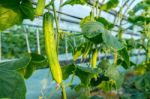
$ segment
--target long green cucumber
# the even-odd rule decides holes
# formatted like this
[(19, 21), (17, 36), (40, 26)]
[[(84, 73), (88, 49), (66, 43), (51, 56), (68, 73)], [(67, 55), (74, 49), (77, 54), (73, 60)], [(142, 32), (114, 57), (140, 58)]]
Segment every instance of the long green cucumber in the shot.
[(92, 68), (96, 68), (97, 59), (98, 55), (98, 50), (96, 49), (94, 49), (91, 59), (91, 62), (90, 60)]
[(48, 58), (50, 69), (53, 77), (55, 81), (59, 84), (62, 82), (62, 73), (61, 66), (60, 66), (57, 53), (55, 40), (54, 36), (53, 21), (53, 15), (51, 13), (47, 12), (46, 12), (43, 17), (43, 29), (45, 40), (46, 53)]
[(38, 1), (35, 11), (35, 15), (38, 16), (42, 15), (44, 11), (45, 5), (46, 0), (38, 0)]

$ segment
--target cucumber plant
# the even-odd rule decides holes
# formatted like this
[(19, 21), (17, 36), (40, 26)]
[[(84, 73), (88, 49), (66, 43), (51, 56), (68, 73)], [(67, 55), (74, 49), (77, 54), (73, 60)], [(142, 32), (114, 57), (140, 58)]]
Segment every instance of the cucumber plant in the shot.
[[(123, 94), (117, 93), (115, 96), (122, 99), (127, 98), (135, 99), (139, 95), (145, 99), (150, 98), (149, 92), (150, 88), (149, 82), (150, 68), (149, 70), (150, 62), (150, 28), (149, 30), (150, 22), (150, 16), (149, 9), (150, 4), (149, 0), (142, 0), (129, 11), (128, 4), (132, 5), (136, 0), (125, 0), (122, 2), (119, 0), (102, 0), (102, 3), (98, 0), (67, 0), (60, 6), (63, 7), (69, 5), (75, 6), (76, 5), (88, 5), (91, 9), (89, 15), (84, 17), (80, 22), (80, 26), (81, 30), (80, 36), (84, 37), (85, 41), (78, 45), (74, 48), (72, 52), (73, 58), (73, 62), (65, 66), (61, 67), (58, 57), (61, 37), (61, 31), (59, 27), (54, 0), (51, 0), (46, 6), (46, 0), (37, 0), (36, 9), (33, 5), (34, 3), (30, 0), (0, 0), (0, 32), (6, 30), (14, 25), (18, 25), (22, 23), (26, 19), (32, 20), (36, 17), (43, 16), (43, 26), (42, 28), (44, 35), (43, 37), (45, 45), (45, 53), (41, 55), (34, 53), (28, 53), (22, 56), (21, 58), (14, 60), (0, 63), (0, 86), (0, 98), (5, 98), (26, 99), (26, 89), (24, 79), (28, 79), (36, 69), (41, 68), (44, 66), (49, 65), (50, 70), (53, 78), (57, 84), (61, 86), (62, 90), (62, 98), (65, 99), (67, 98), (63, 81), (67, 79), (71, 75), (72, 79), (67, 87), (70, 87), (77, 92), (80, 93), (79, 98), (93, 98), (94, 90), (102, 90), (111, 94), (113, 90), (118, 91), (122, 88), (124, 89)], [(139, 64), (131, 60), (133, 54), (135, 49), (139, 51), (144, 49), (145, 61)], [(109, 22), (109, 20), (102, 16), (102, 11), (109, 13), (120, 4), (122, 5), (114, 18), (113, 22)], [(123, 36), (126, 30), (135, 30), (135, 28), (140, 29), (136, 32), (140, 32), (140, 39), (136, 40), (132, 37), (129, 39), (125, 39)], [(75, 75), (80, 79), (80, 83), (76, 85), (72, 85)], [(128, 23), (130, 23), (129, 27), (125, 28), (123, 24), (124, 20)], [(54, 32), (53, 21), (55, 21), (56, 28), (57, 32)], [(115, 37), (112, 33), (117, 27), (117, 34)], [(113, 98), (113, 96), (106, 96), (103, 98)], [(124, 68), (125, 72), (121, 72), (120, 68)], [(76, 64), (76, 61), (79, 61), (83, 64)], [(137, 96), (133, 93), (129, 92), (137, 92)], [(50, 11), (51, 7), (52, 8), (53, 15)], [(126, 17), (122, 15), (128, 14), (129, 15)], [(134, 88), (130, 88), (130, 86), (134, 86)], [(103, 58), (99, 56), (104, 55)], [(144, 81), (144, 87), (142, 84)], [(67, 34), (64, 35), (67, 37)]]

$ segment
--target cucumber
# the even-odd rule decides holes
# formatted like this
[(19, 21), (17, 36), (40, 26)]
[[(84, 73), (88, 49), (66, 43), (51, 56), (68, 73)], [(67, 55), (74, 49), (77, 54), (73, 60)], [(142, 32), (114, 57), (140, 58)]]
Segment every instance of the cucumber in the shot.
[(73, 55), (73, 60), (75, 61), (81, 56), (83, 52), (85, 47), (85, 43), (83, 43), (81, 44), (75, 48)]
[(46, 0), (38, 0), (38, 3), (35, 10), (35, 15), (38, 16), (42, 15), (44, 11), (45, 5)]
[(98, 55), (98, 50), (96, 49), (94, 49), (91, 60), (90, 61), (92, 68), (96, 68), (97, 59)]
[(87, 42), (86, 45), (84, 52), (82, 56), (83, 59), (86, 59), (89, 53), (92, 46), (93, 45), (89, 42)]
[(54, 36), (53, 21), (53, 15), (51, 13), (47, 12), (46, 12), (43, 17), (43, 29), (45, 41), (45, 44), (46, 52), (49, 64), (50, 69), (54, 80), (59, 84), (62, 82), (62, 72), (61, 67), (59, 63), (58, 56), (56, 48), (56, 45)]

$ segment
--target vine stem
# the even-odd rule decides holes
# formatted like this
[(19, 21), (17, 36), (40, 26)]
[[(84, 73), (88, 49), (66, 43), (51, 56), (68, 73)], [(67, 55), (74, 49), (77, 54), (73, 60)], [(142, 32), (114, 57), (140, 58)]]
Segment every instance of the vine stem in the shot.
[[(129, 1), (130, 0), (126, 0), (123, 4), (123, 5), (119, 10), (116, 17), (115, 18), (113, 24), (114, 22), (114, 24), (119, 22), (119, 18), (118, 20), (117, 17), (120, 18), (120, 22), (119, 25), (120, 23), (120, 27), (123, 19), (123, 18), (121, 13), (124, 7)], [(116, 65), (117, 64), (118, 56), (117, 50), (115, 50), (114, 53), (114, 65)], [(120, 30), (120, 33), (119, 31), (118, 36), (119, 40), (122, 40), (122, 32), (124, 31)], [(127, 10), (126, 9), (126, 11), (127, 11)], [(125, 13), (125, 12), (124, 11), (124, 13)]]
[(114, 55), (114, 65), (118, 64), (117, 63), (118, 55), (117, 50), (115, 50)]
[(150, 57), (150, 49), (149, 44), (150, 46), (150, 40), (148, 40), (147, 45), (148, 46), (146, 56), (146, 60), (148, 64)]
[(56, 48), (57, 46), (56, 50), (57, 48), (57, 53), (58, 55), (59, 42), (59, 27), (56, 13), (56, 9), (54, 4), (54, 0), (52, 0), (53, 4), (52, 2), (53, 13), (54, 11), (54, 17), (56, 25), (56, 38), (57, 42), (56, 40), (57, 45)]
[[(99, 11), (97, 16), (100, 16), (102, 11), (101, 6), (103, 5), (100, 5)], [(105, 0), (102, 0), (102, 4), (103, 4)], [(98, 2), (99, 4), (99, 1)], [(97, 5), (98, 5), (98, 4), (97, 3)]]
[[(56, 13), (56, 9), (54, 4), (54, 0), (52, 0), (52, 8), (54, 13), (54, 17), (56, 25), (56, 31), (57, 35), (56, 33), (56, 38), (57, 42), (56, 40), (57, 46), (56, 44), (57, 49), (56, 47), (57, 51), (57, 55), (58, 54), (59, 44), (59, 40), (60, 36), (59, 31), (59, 24)], [(62, 81), (61, 85), (62, 93), (62, 99), (67, 99), (67, 97), (64, 83)]]
[(65, 87), (64, 83), (62, 82), (61, 86), (62, 90), (62, 99), (67, 99), (67, 97)]
[[(146, 56), (146, 63), (149, 63), (149, 60), (150, 48), (148, 47), (150, 42), (149, 38), (146, 34), (147, 39), (148, 39), (147, 43), (147, 47), (145, 48)], [(144, 29), (146, 33), (147, 35), (149, 31), (148, 25), (149, 27), (148, 23), (147, 25), (145, 21), (144, 24), (145, 29)], [(143, 41), (144, 44), (144, 37), (142, 41)]]
[(0, 30), (0, 63), (2, 59), (2, 34)]
[[(62, 10), (61, 4), (62, 5), (63, 4), (63, 0), (60, 0), (59, 11), (60, 13)], [(60, 25), (59, 26), (60, 22), (61, 15), (62, 14), (58, 13), (58, 17), (57, 18), (59, 27)]]

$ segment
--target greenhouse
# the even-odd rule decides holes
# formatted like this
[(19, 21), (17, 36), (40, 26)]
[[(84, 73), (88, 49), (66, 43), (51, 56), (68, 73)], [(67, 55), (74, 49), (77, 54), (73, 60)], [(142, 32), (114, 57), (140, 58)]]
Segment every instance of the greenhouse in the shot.
[(150, 0), (0, 0), (0, 99), (150, 99)]

